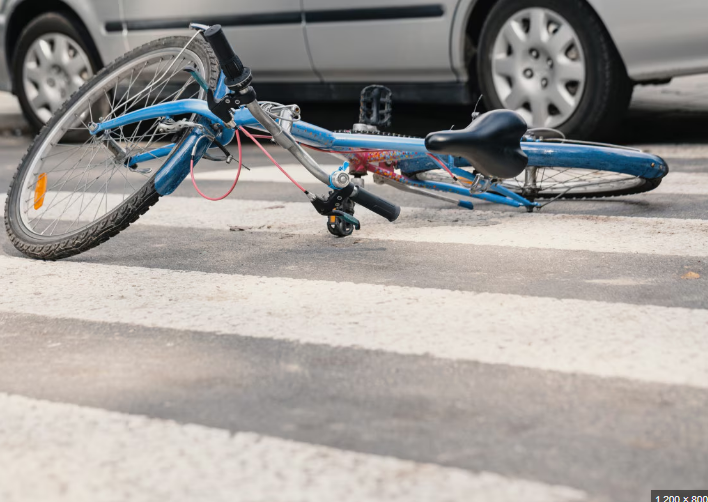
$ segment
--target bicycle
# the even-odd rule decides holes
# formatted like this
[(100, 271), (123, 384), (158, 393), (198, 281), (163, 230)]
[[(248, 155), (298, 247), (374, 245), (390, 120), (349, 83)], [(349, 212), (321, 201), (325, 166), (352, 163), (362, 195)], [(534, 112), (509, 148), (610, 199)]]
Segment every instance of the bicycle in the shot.
[[(381, 134), (374, 123), (391, 112), (385, 90), (373, 88), (368, 113), (370, 123), (357, 124), (351, 131), (332, 132), (301, 120), (299, 106), (257, 101), (250, 69), (243, 66), (219, 26), (189, 25), (197, 32), (191, 37), (170, 37), (151, 42), (115, 60), (79, 89), (46, 125), (29, 148), (13, 178), (6, 201), (5, 225), (13, 246), (29, 257), (52, 260), (79, 254), (115, 236), (142, 215), (163, 196), (171, 194), (190, 173), (194, 182), (194, 167), (200, 160), (235, 161), (230, 149), (235, 137), (238, 151), (238, 171), (233, 185), (224, 197), (236, 186), (242, 170), (241, 133), (250, 139), (298, 186), (320, 215), (327, 217), (327, 229), (336, 236), (347, 236), (361, 226), (353, 214), (356, 203), (391, 221), (398, 219), (400, 207), (364, 189), (363, 176), (371, 173), (375, 181), (473, 209), (472, 198), (529, 210), (542, 207), (541, 199), (614, 196), (654, 190), (669, 170), (662, 158), (628, 148), (535, 137), (518, 114), (502, 109), (478, 116), (466, 129), (434, 132), (424, 139)], [(246, 128), (269, 133), (266, 137), (287, 150), (317, 179), (332, 189), (327, 195), (316, 195), (293, 180), (258, 141), (264, 135), (251, 133)], [(304, 148), (334, 153), (346, 161), (333, 173), (325, 172)]]

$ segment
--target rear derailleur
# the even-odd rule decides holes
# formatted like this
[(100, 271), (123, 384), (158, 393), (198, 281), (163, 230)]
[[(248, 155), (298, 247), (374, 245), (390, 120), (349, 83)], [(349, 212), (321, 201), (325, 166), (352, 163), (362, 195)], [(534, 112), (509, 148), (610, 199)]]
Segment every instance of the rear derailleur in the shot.
[(354, 212), (355, 203), (348, 198), (353, 193), (355, 185), (353, 183), (342, 189), (330, 191), (326, 199), (322, 197), (317, 197), (311, 201), (318, 213), (327, 216), (327, 228), (329, 232), (337, 237), (345, 237), (351, 235), (353, 231), (360, 229), (360, 222), (353, 216)]

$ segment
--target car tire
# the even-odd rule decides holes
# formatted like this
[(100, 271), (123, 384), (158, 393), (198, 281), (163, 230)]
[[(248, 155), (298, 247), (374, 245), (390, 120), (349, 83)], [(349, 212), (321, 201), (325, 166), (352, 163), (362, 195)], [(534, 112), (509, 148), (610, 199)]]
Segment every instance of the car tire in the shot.
[[(87, 80), (101, 68), (100, 59), (86, 30), (69, 15), (56, 12), (43, 14), (30, 22), (21, 33), (12, 58), (13, 90), (17, 96), (25, 117), (34, 131), (39, 131), (55, 111)], [(41, 40), (47, 41), (51, 51), (50, 62), (40, 63), (38, 58), (31, 66), (27, 61), (29, 52), (36, 49)], [(66, 45), (66, 58), (60, 58), (57, 40)], [(43, 91), (43, 97), (48, 96), (44, 105), (37, 99)], [(79, 65), (85, 68), (78, 69)]]
[(628, 108), (633, 88), (623, 63), (608, 33), (591, 7), (584, 0), (500, 0), (490, 12), (482, 28), (476, 62), (480, 89), (489, 110), (507, 107), (518, 111), (529, 121), (529, 127), (552, 127), (575, 139), (604, 139), (611, 135)]

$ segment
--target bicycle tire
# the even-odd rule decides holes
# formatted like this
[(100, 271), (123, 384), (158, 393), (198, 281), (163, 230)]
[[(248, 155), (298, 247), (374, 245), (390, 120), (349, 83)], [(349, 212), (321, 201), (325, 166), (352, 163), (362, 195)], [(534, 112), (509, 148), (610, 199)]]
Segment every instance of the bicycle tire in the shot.
[[(130, 62), (163, 50), (172, 50), (185, 47), (189, 41), (188, 51), (200, 58), (205, 73), (204, 80), (211, 88), (215, 86), (220, 72), (217, 59), (211, 47), (200, 38), (195, 38), (190, 42), (190, 37), (167, 37), (143, 45), (129, 52), (108, 65), (74, 94), (42, 129), (23, 157), (11, 181), (5, 206), (5, 227), (11, 242), (19, 251), (28, 257), (45, 260), (55, 260), (69, 257), (91, 249), (115, 236), (134, 222), (159, 200), (160, 196), (155, 189), (155, 178), (159, 168), (138, 189), (109, 212), (87, 226), (69, 234), (55, 237), (39, 235), (26, 226), (20, 213), (21, 200), (26, 178), (36, 156), (57, 126), (68, 112), (97, 86), (109, 81), (111, 77), (119, 78), (121, 69), (129, 67)], [(182, 144), (190, 130), (185, 128), (175, 143)], [(164, 162), (168, 161), (171, 156), (166, 156)], [(93, 106), (89, 99), (89, 107)]]
[[(517, 193), (524, 195), (529, 195), (531, 199), (546, 199), (585, 200), (607, 198), (640, 194), (655, 190), (661, 183), (664, 178), (656, 178), (650, 179), (642, 177), (628, 177), (624, 180), (616, 182), (619, 186), (612, 188), (604, 189), (604, 182), (598, 182), (594, 190), (576, 190), (565, 188), (564, 184), (558, 184), (551, 188), (538, 190), (536, 193), (528, 194), (521, 185), (514, 185), (508, 181), (504, 182), (505, 187)], [(581, 171), (600, 172), (577, 168), (562, 168), (563, 172), (572, 171)], [(611, 176), (622, 174), (606, 171), (602, 172)]]

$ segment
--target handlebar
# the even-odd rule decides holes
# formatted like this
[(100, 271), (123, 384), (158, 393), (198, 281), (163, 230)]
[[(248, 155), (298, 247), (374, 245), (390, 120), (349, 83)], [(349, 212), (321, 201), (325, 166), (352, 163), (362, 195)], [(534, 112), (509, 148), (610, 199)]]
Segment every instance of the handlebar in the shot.
[(391, 222), (395, 221), (398, 217), (401, 210), (400, 206), (391, 203), (381, 198), (359, 186), (357, 186), (350, 198), (353, 201), (379, 215), (387, 219)]
[[(249, 68), (244, 66), (227, 39), (221, 26), (217, 24), (209, 27), (203, 31), (203, 36), (211, 46), (215, 53), (222, 71), (226, 77), (226, 84), (229, 88), (237, 91), (244, 96), (251, 94), (250, 101), (245, 102), (241, 100), (265, 129), (271, 133), (274, 140), (281, 146), (289, 151), (308, 171), (325, 184), (329, 184), (329, 175), (323, 171), (314, 159), (306, 152), (302, 148), (287, 130), (283, 130), (268, 114), (263, 111), (255, 98), (255, 94), (249, 86), (251, 79), (251, 72)], [(350, 196), (351, 200), (392, 222), (397, 219), (400, 213), (400, 207), (379, 197), (359, 186), (355, 186)], [(309, 193), (313, 205), (317, 197)]]
[(232, 78), (236, 78), (240, 76), (243, 71), (243, 65), (231, 46), (226, 37), (221, 26), (217, 24), (210, 27), (205, 31), (203, 35), (214, 50), (220, 65), (227, 77)]
[(203, 36), (211, 46), (215, 53), (220, 66), (227, 79), (226, 84), (230, 87), (238, 86), (240, 88), (244, 87), (250, 83), (250, 69), (244, 66), (227, 39), (220, 24), (215, 24), (203, 32)]

